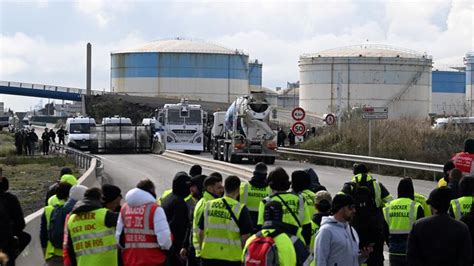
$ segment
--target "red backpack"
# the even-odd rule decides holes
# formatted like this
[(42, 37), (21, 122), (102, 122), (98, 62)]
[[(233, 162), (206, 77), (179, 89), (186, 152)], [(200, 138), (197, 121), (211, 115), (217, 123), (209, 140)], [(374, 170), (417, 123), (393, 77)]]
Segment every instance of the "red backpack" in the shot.
[(278, 254), (277, 248), (275, 243), (274, 238), (282, 232), (277, 230), (264, 237), (261, 230), (256, 234), (256, 238), (248, 245), (245, 255), (244, 266), (266, 266), (279, 265)]

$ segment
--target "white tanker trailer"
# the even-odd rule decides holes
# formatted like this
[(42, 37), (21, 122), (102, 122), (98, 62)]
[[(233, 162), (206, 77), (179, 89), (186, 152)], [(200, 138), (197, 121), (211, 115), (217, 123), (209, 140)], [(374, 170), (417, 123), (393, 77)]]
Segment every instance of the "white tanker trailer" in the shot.
[(214, 159), (235, 163), (241, 162), (242, 158), (246, 158), (255, 162), (263, 161), (267, 164), (274, 164), (277, 155), (276, 150), (275, 132), (269, 126), (270, 117), (272, 114), (272, 109), (269, 103), (265, 98), (265, 92), (252, 92), (250, 95), (237, 98), (230, 106), (226, 112), (214, 112), (214, 122), (211, 134), (211, 151)]

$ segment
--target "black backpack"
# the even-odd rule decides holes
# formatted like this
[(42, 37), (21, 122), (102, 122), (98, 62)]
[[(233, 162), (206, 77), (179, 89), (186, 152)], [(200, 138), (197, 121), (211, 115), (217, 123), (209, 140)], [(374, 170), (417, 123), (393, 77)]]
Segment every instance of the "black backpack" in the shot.
[(58, 249), (62, 249), (63, 245), (64, 230), (66, 215), (67, 215), (63, 210), (64, 206), (60, 205), (55, 205), (53, 210), (51, 213), (50, 222), (48, 228), (48, 238), (54, 247)]

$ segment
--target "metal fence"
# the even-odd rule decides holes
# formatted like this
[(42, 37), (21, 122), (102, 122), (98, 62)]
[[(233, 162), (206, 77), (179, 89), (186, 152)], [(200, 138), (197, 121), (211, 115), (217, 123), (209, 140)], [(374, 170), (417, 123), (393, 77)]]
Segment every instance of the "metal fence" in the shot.
[(443, 173), (443, 165), (439, 164), (433, 164), (420, 162), (400, 160), (384, 158), (364, 156), (359, 155), (347, 154), (334, 153), (300, 149), (278, 147), (278, 153), (285, 154), (301, 156), (307, 156), (320, 158), (327, 159), (332, 159), (336, 161), (340, 160), (343, 161), (348, 161), (360, 163), (365, 163), (383, 166), (388, 166), (406, 169), (420, 170), (425, 171), (433, 172), (434, 174), (439, 173)]
[(148, 126), (106, 126), (91, 127), (91, 131), (89, 136), (90, 142), (90, 150), (94, 153), (135, 153), (152, 152), (153, 136), (151, 128)]
[(54, 152), (60, 153), (58, 154), (63, 154), (68, 158), (70, 158), (74, 160), (75, 164), (81, 168), (85, 169), (89, 169), (91, 165), (91, 161), (95, 158), (97, 162), (96, 169), (96, 175), (100, 177), (103, 170), (103, 164), (100, 158), (91, 154), (86, 153), (67, 146), (58, 144), (56, 143), (52, 143), (50, 147), (56, 151)]

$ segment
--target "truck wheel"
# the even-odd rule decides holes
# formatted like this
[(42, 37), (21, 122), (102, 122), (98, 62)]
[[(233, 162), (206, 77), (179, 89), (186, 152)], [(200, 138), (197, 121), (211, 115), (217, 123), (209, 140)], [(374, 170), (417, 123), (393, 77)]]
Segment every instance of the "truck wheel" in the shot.
[(221, 146), (218, 142), (218, 149), (217, 147), (218, 155), (218, 160), (223, 161), (224, 161), (224, 149), (223, 145)]
[(263, 161), (265, 164), (269, 165), (273, 165), (275, 162), (276, 158), (274, 157), (265, 157)]

